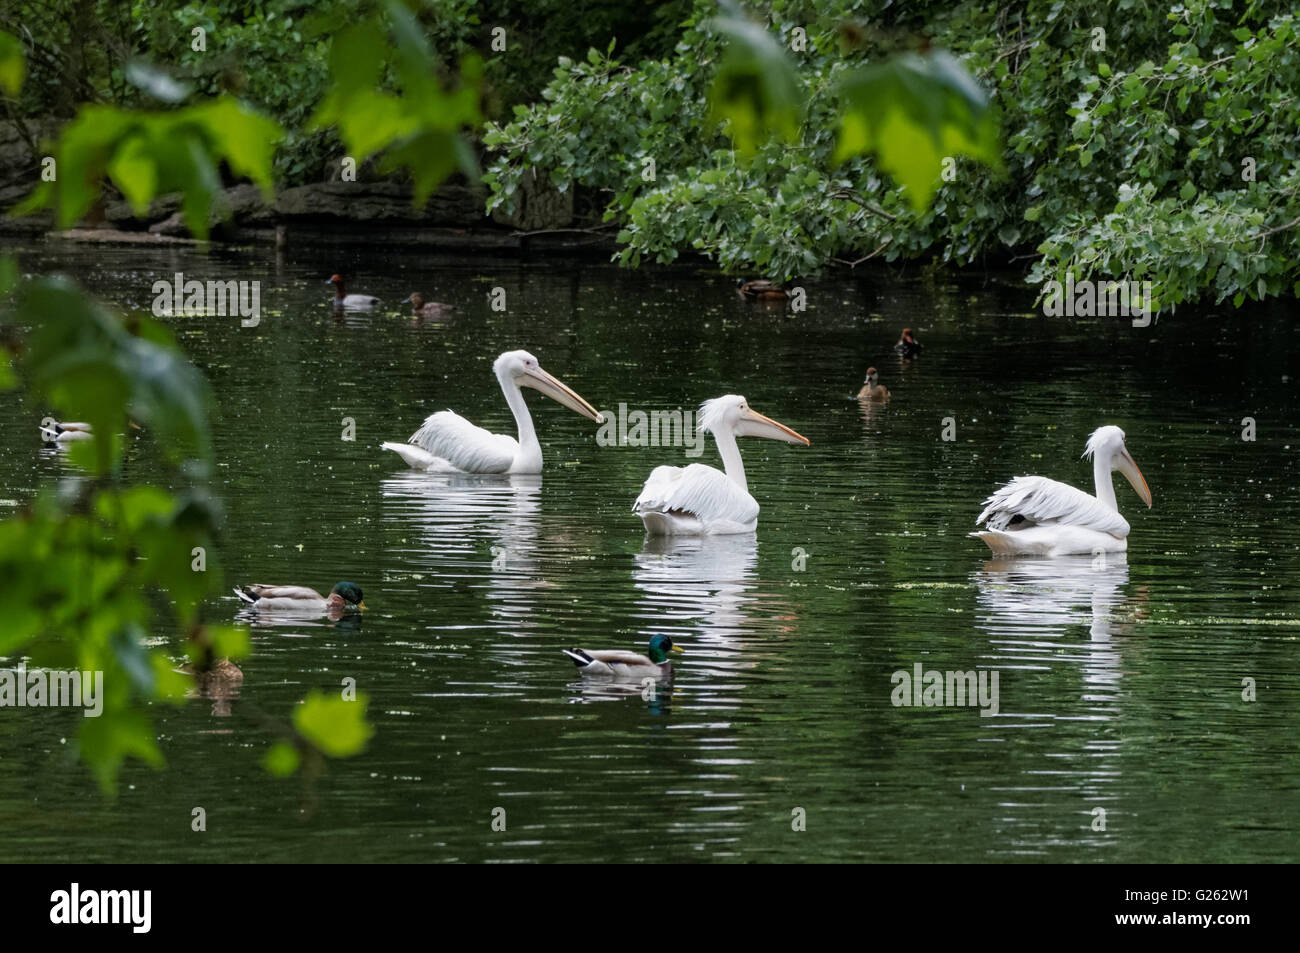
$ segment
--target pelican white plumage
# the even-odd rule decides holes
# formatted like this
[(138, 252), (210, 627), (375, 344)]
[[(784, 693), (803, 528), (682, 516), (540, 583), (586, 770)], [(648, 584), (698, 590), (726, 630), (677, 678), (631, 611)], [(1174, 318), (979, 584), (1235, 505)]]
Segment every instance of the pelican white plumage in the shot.
[(398, 453), (413, 469), (432, 471), (457, 471), (471, 473), (505, 473), (534, 474), (542, 471), (542, 454), (533, 423), (521, 390), (525, 386), (531, 387), (599, 424), (604, 422), (603, 416), (583, 398), (540, 367), (537, 358), (526, 351), (519, 350), (502, 353), (494, 363), (493, 368), (518, 427), (518, 439), (506, 435), (496, 434), (474, 425), (454, 412), (442, 411), (432, 414), (405, 444), (385, 441), (381, 447)]
[(702, 403), (698, 418), (698, 431), (712, 433), (724, 463), (725, 473), (704, 464), (691, 464), (685, 467), (661, 466), (652, 471), (633, 507), (650, 535), (715, 535), (752, 532), (756, 527), (760, 505), (748, 491), (745, 473), (736, 440), (737, 436), (757, 436), (808, 446), (809, 440), (789, 428), (751, 409), (743, 396), (727, 395)]
[(1111, 472), (1119, 469), (1149, 508), (1153, 499), (1144, 477), (1125, 446), (1125, 434), (1119, 427), (1107, 425), (1094, 430), (1087, 443), (1084, 456), (1092, 456), (1096, 496), (1090, 495), (1069, 485), (1040, 476), (1018, 476), (991, 494), (976, 522), (987, 528), (969, 535), (982, 539), (996, 555), (1023, 555), (1056, 556), (1072, 554), (1126, 551), (1130, 525), (1118, 512)]

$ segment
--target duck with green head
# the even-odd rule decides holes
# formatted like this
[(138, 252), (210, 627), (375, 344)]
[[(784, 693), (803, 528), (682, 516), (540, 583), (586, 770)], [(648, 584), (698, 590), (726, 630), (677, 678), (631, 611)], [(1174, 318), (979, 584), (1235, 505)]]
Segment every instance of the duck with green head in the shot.
[(258, 584), (248, 585), (234, 590), (244, 603), (257, 610), (283, 610), (324, 613), (332, 609), (341, 610), (352, 604), (364, 609), (362, 589), (356, 584), (351, 582), (338, 582), (326, 597), (311, 588), (299, 586), (279, 586)]
[(658, 633), (649, 640), (649, 656), (625, 650), (587, 650), (576, 648), (562, 650), (574, 663), (584, 676), (596, 676), (617, 678), (638, 679), (649, 677), (658, 679), (671, 677), (672, 665), (667, 652), (683, 652), (682, 648), (673, 644), (669, 636)]

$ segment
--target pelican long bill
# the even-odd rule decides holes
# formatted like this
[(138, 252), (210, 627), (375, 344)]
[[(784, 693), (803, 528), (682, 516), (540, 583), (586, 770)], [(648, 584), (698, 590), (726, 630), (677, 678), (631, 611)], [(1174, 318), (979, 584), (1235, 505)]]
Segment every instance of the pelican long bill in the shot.
[(1146, 480), (1129, 452), (1124, 448), (1118, 453), (1116, 468), (1122, 473), (1145, 504), (1150, 508), (1152, 504), (1152, 495)]
[(604, 416), (573, 390), (542, 368), (538, 367), (533, 371), (528, 371), (519, 378), (519, 383), (533, 388), (561, 404), (599, 424), (604, 422)]
[(751, 409), (745, 409), (736, 428), (736, 434), (743, 436), (758, 436), (794, 444), (810, 445), (810, 441), (792, 429)]

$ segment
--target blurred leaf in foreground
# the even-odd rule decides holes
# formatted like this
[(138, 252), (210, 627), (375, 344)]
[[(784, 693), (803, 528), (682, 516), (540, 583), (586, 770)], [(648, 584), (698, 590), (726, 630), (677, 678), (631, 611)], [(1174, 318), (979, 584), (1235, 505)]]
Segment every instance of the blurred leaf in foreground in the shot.
[(840, 84), (843, 106), (838, 142), (832, 161), (839, 162), (863, 153), (873, 153), (880, 166), (905, 188), (908, 199), (917, 211), (925, 210), (938, 186), (944, 158), (964, 154), (997, 169), (1001, 168), (997, 125), (985, 93), (952, 55), (939, 49), (923, 54), (909, 54), (853, 71)]

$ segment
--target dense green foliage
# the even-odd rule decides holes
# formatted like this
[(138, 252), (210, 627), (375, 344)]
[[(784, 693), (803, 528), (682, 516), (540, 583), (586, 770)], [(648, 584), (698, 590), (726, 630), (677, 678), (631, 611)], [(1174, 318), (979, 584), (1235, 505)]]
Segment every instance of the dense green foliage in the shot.
[[(607, 192), (606, 219), (619, 224), (623, 262), (672, 261), (684, 250), (703, 251), (733, 273), (754, 269), (776, 276), (811, 275), (835, 261), (929, 257), (964, 264), (992, 258), (1039, 257), (1029, 276), (1034, 283), (1065, 274), (1152, 279), (1157, 303), (1165, 308), (1207, 292), (1218, 301), (1292, 293), (1296, 282), (1300, 205), (1296, 131), (1300, 126), (1300, 60), (1294, 15), (1257, 2), (1238, 10), (1226, 0), (1158, 5), (1126, 0), (1089, 8), (1034, 1), (1019, 8), (988, 2), (902, 6), (874, 0), (771, 0), (746, 7), (779, 43), (802, 88), (794, 130), (788, 128), (786, 100), (775, 86), (752, 97), (769, 109), (771, 138), (747, 156), (742, 126), (723, 127), (709, 102), (737, 31), (719, 28), (712, 0), (700, 0), (672, 57), (631, 63), (594, 51), (583, 61), (562, 60), (539, 105), (516, 109), (512, 121), (490, 127), (485, 139), (498, 154), (487, 175), (496, 203), (507, 203), (525, 170), (542, 169), (559, 188), (576, 184)], [(988, 91), (1001, 117), (1004, 174), (956, 158), (933, 184), (934, 203), (914, 202), (926, 186), (887, 156), (845, 158), (856, 150), (843, 148), (855, 114), (898, 97), (854, 94), (865, 67), (926, 57), (931, 43), (952, 52)], [(913, 157), (933, 147), (896, 122), (880, 133)], [(962, 142), (948, 142), (944, 155), (958, 156)]]
[[(283, 135), (283, 127), (225, 93), (211, 100), (162, 111), (129, 109), (106, 105), (86, 105), (62, 130), (54, 150), (60, 175), (44, 182), (14, 211), (19, 215), (43, 208), (55, 209), (57, 222), (66, 227), (81, 219), (98, 197), (106, 178), (141, 212), (159, 195), (179, 191), (186, 223), (193, 233), (206, 238), (214, 196), (222, 186), (222, 167), (235, 177), (252, 179), (268, 194), (272, 191), (274, 147)], [(466, 58), (459, 83), (450, 87), (441, 80), (435, 57), (417, 23), (401, 4), (389, 3), (385, 19), (363, 20), (342, 30), (331, 42), (329, 61), (330, 86), (310, 123), (313, 128), (335, 130), (357, 163), (380, 153), (382, 171), (403, 170), (414, 182), (417, 201), (421, 201), (455, 169), (476, 176), (478, 164), (462, 131), (479, 125), (479, 63), (472, 55)], [(157, 99), (176, 104), (190, 95), (190, 89), (158, 70), (133, 65), (127, 69), (130, 81)], [(396, 78), (397, 92), (388, 92), (383, 74), (388, 67)]]
[[(21, 381), (62, 419), (87, 422), (95, 438), (72, 444), (68, 454), (89, 476), (43, 490), (29, 507), (0, 525), (0, 571), (11, 588), (0, 656), (30, 657), (37, 666), (103, 673), (103, 712), (82, 726), (77, 748), (105, 791), (112, 792), (123, 760), (132, 756), (155, 766), (163, 761), (147, 711), (150, 702), (182, 700), (192, 685), (191, 675), (174, 669), (170, 652), (147, 646), (150, 631), (161, 627), (184, 633), (193, 672), (202, 677), (219, 661), (247, 653), (248, 635), (238, 627), (202, 625), (199, 604), (222, 587), (214, 543), (221, 507), (207, 485), (212, 463), (207, 414), (210, 399), (205, 378), (183, 358), (167, 328), (143, 314), (123, 321), (62, 279), (35, 279), (19, 284), (13, 262), (0, 258), (0, 388), (18, 386), (12, 356), (20, 355)], [(205, 234), (220, 166), (271, 189), (273, 148), (281, 128), (229, 95), (175, 108), (149, 112), (110, 105), (85, 105), (63, 130), (54, 151), (62, 174), (38, 188), (20, 212), (50, 206), (65, 225), (80, 219), (110, 180), (139, 208), (164, 191), (180, 191), (185, 219), (195, 234)], [(330, 64), (331, 85), (314, 123), (338, 125), (343, 141), (362, 159), (378, 153), (389, 168), (407, 167), (425, 195), (451, 172), (459, 156), (466, 171), (474, 166), (460, 128), (477, 122), (476, 72), (470, 61), (462, 87), (445, 90), (424, 37), (404, 8), (392, 3), (384, 20), (362, 20), (336, 38)], [(324, 757), (346, 757), (362, 749), (371, 734), (364, 695), (344, 699), (314, 692), (297, 708), (263, 761), (269, 771), (282, 776), (306, 765), (314, 774)], [(123, 472), (128, 433), (142, 427), (170, 475), (167, 487), (129, 481)], [(164, 74), (132, 67), (130, 81), (165, 102), (184, 100), (190, 91)], [(0, 33), (0, 83), (13, 92), (25, 74), (20, 48), (8, 34)], [(395, 96), (378, 88), (389, 37), (401, 93)], [(449, 157), (440, 164), (422, 160), (429, 147)]]
[[(212, 464), (208, 425), (209, 390), (203, 376), (182, 356), (169, 330), (149, 317), (136, 315), (124, 321), (62, 279), (34, 279), (18, 285), (12, 264), (0, 262), (0, 327), (11, 350), (21, 353), (22, 379), (34, 395), (63, 418), (89, 422), (96, 438), (70, 445), (69, 456), (87, 475), (45, 488), (17, 515), (0, 523), (0, 575), (6, 579), (6, 623), (0, 635), (0, 656), (29, 658), (33, 667), (103, 673), (102, 713), (83, 722), (76, 747), (104, 790), (112, 794), (119, 769), (129, 756), (158, 767), (163, 759), (148, 710), (152, 702), (182, 703), (215, 661), (247, 655), (250, 641), (245, 627), (202, 623), (201, 601), (223, 588), (217, 540), (222, 506), (208, 485)], [(268, 769), (282, 774), (298, 768), (303, 753), (317, 763), (324, 756), (343, 757), (360, 751), (371, 732), (364, 718), (365, 698), (350, 701), (313, 692), (296, 710), (267, 757)], [(166, 464), (167, 486), (127, 479), (127, 454), (138, 464), (142, 456), (155, 453)], [(150, 647), (151, 634), (161, 629), (183, 634), (182, 646)], [(4, 388), (18, 384), (6, 358)], [(176, 668), (176, 655), (189, 657), (189, 671)]]
[[(133, 755), (155, 765), (162, 761), (143, 703), (183, 698), (190, 681), (175, 670), (165, 654), (144, 644), (157, 613), (150, 594), (164, 591), (171, 625), (189, 634), (189, 646), (197, 656), (213, 651), (226, 656), (242, 654), (248, 639), (240, 630), (200, 626), (197, 605), (221, 581), (212, 540), (220, 509), (204, 483), (210, 461), (206, 424), (207, 384), (178, 352), (168, 330), (150, 319), (138, 316), (127, 326), (62, 280), (42, 279), (23, 284), (12, 307), (0, 315), (21, 351), (23, 375), (35, 394), (57, 412), (92, 424), (98, 437), (74, 445), (71, 454), (90, 476), (45, 489), (24, 512), (0, 524), (0, 572), (7, 581), (7, 620), (0, 641), (0, 655), (29, 655), (36, 665), (104, 673), (104, 711), (100, 717), (85, 720), (79, 750), (105, 788), (110, 790), (123, 758)], [(147, 425), (159, 451), (170, 461), (177, 492), (151, 485), (127, 485), (123, 478), (124, 438), (130, 418)], [(203, 571), (193, 571), (196, 547), (213, 555)], [(0, 297), (13, 285), (12, 268)]]
[[(392, 149), (377, 170), (413, 176), (420, 194), (452, 170), (474, 175), (473, 140), (461, 136), (487, 117), (489, 207), (510, 206), (525, 174), (538, 170), (559, 188), (583, 187), (618, 229), (622, 262), (672, 261), (685, 251), (703, 252), (729, 271), (808, 276), (836, 263), (925, 258), (960, 264), (1031, 259), (1030, 282), (1062, 276), (1149, 279), (1162, 308), (1202, 296), (1238, 302), (1297, 291), (1300, 212), (1295, 130), (1300, 124), (1300, 63), (1294, 14), (1284, 4), (1215, 0), (1157, 4), (1120, 0), (1087, 9), (1041, 0), (1015, 6), (984, 0), (903, 5), (886, 0), (755, 0), (741, 8), (708, 0), (631, 5), (611, 1), (409, 0), (409, 47), (361, 34), (356, 24), (379, 22), (381, 0), (218, 0), (174, 8), (93, 0), (13, 1), (0, 20), (28, 52), (28, 82), (14, 100), (21, 60), (0, 46), (0, 96), (11, 116), (72, 115), (81, 101), (152, 107), (159, 93), (131, 65), (151, 61), (204, 98), (229, 95), (280, 124), (273, 150), (275, 182), (287, 186), (336, 174), (341, 155), (371, 152), (366, 122), (347, 129), (346, 115), (363, 115), (361, 99), (349, 108), (330, 93), (353, 80), (369, 89), (380, 135)], [(435, 64), (413, 87), (410, 56)], [(194, 50), (194, 29), (205, 30), (205, 49)]]
[[(144, 60), (165, 69), (203, 96), (236, 95), (248, 105), (276, 119), (286, 130), (276, 154), (277, 180), (288, 186), (322, 180), (337, 171), (342, 145), (333, 130), (310, 123), (330, 88), (329, 53), (334, 36), (361, 22), (376, 22), (385, 9), (383, 0), (219, 0), (174, 5), (114, 0), (12, 0), (0, 6), (0, 27), (25, 44), (32, 76), (10, 114), (17, 117), (71, 116), (82, 103), (97, 102), (136, 107), (150, 104), (128, 75), (129, 64)], [(414, 0), (409, 5), (444, 67), (441, 78), (451, 82), (457, 64), (473, 51), (483, 58), (485, 108), (489, 116), (538, 97), (557, 55), (607, 43), (612, 36), (633, 55), (659, 55), (672, 48), (677, 24), (690, 11), (690, 0), (647, 5), (611, 0), (485, 0)], [(492, 48), (495, 28), (504, 29), (503, 49)], [(195, 49), (195, 28), (204, 30), (202, 49)]]

